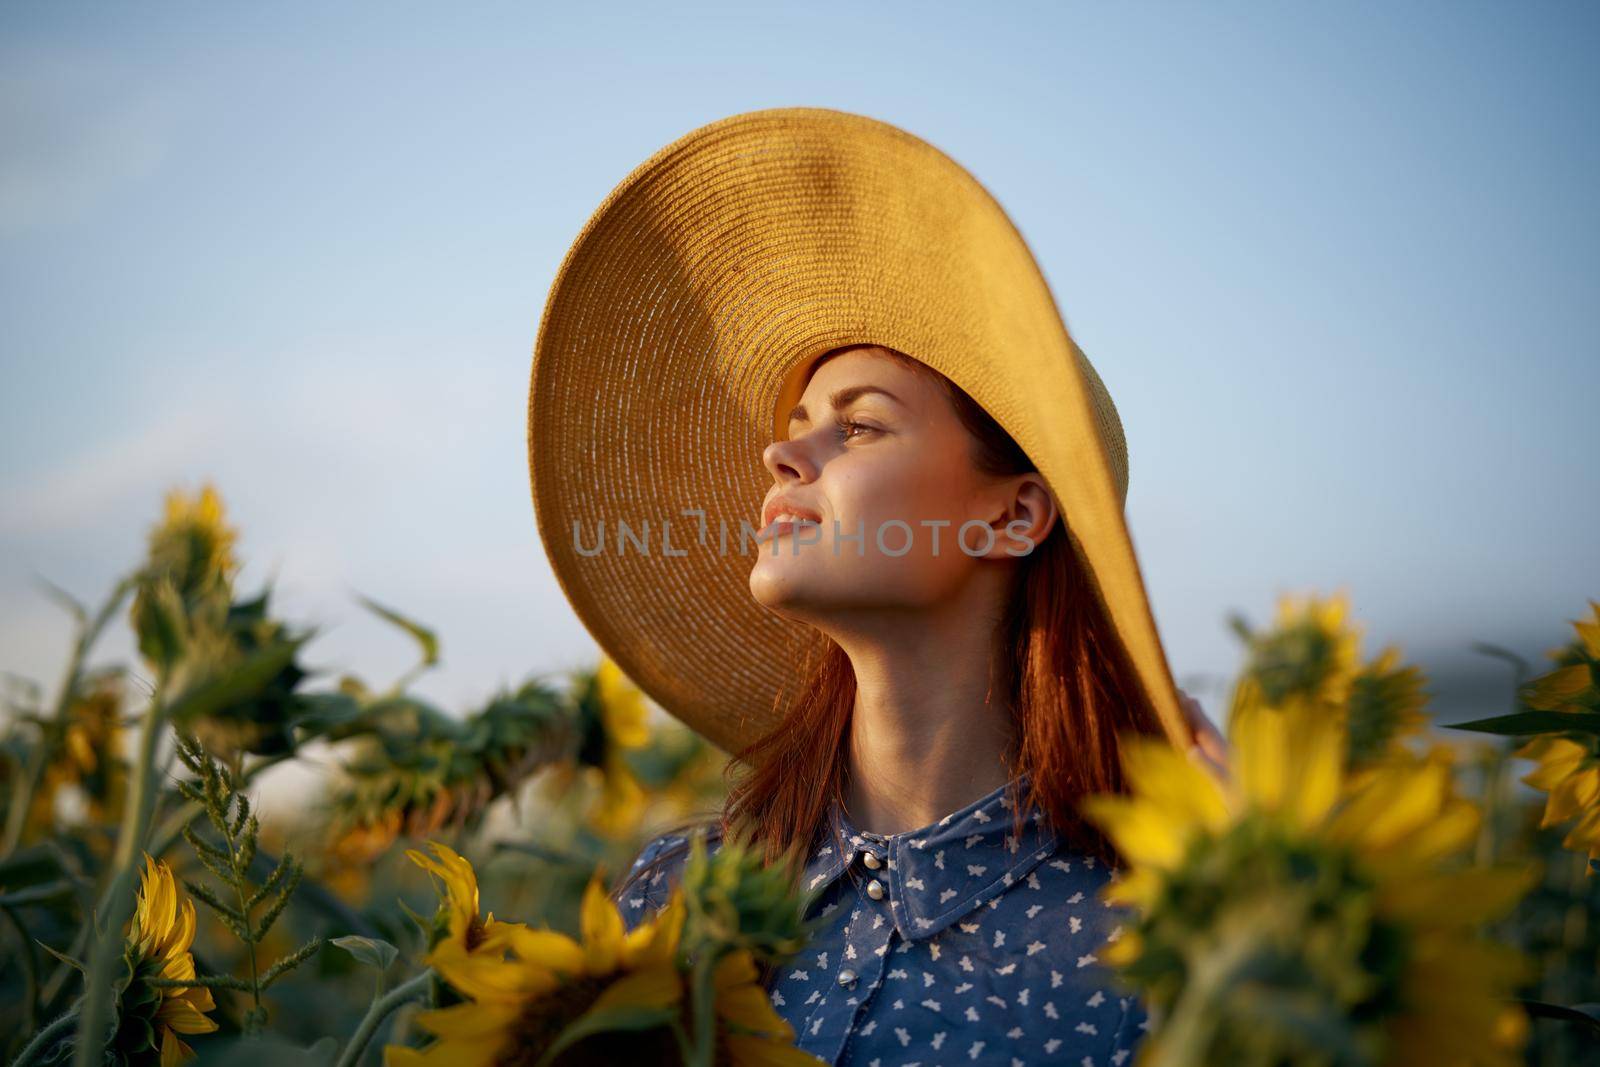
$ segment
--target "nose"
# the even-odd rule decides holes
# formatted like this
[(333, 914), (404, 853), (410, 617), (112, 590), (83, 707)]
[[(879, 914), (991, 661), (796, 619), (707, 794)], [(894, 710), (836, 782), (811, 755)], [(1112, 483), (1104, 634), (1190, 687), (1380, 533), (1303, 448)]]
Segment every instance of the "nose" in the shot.
[(763, 465), (773, 474), (775, 480), (781, 484), (793, 481), (809, 481), (816, 476), (816, 464), (809, 454), (803, 442), (791, 439), (774, 440), (762, 452)]

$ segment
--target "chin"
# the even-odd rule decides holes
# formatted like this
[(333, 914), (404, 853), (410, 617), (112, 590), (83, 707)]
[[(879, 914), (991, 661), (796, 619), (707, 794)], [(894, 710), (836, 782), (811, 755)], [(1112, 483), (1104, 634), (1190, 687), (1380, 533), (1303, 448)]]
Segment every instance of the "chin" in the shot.
[(814, 614), (819, 601), (827, 598), (821, 596), (811, 567), (800, 565), (803, 561), (796, 559), (762, 559), (753, 566), (748, 583), (751, 596), (761, 605), (780, 614), (791, 615), (797, 618)]

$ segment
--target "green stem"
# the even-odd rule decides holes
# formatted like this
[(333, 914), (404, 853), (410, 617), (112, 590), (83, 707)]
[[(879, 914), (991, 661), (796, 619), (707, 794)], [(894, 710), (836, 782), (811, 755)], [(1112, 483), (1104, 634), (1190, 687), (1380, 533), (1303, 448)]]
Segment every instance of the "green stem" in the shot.
[(68, 712), (77, 693), (84, 664), (92, 647), (107, 623), (133, 586), (133, 578), (124, 577), (92, 620), (85, 619), (81, 609), (73, 606), (81, 624), (68, 661), (51, 720), (46, 727), (38, 745), (31, 753), (25, 773), (17, 778), (3, 833), (0, 837), (0, 859), (8, 858), (20, 844), (32, 800), (63, 733)]
[(713, 975), (715, 962), (711, 957), (706, 945), (702, 947), (693, 964), (691, 975), (693, 984), (693, 1022), (694, 1028), (693, 1057), (688, 1063), (689, 1067), (712, 1067), (714, 1055), (714, 1027), (715, 1013)]
[(256, 932), (252, 927), (249, 913), (250, 909), (244, 887), (247, 872), (240, 870), (239, 851), (236, 841), (230, 836), (228, 843), (230, 854), (230, 865), (234, 873), (233, 882), (239, 904), (239, 913), (242, 927), (247, 935), (245, 942), (249, 958), (251, 987), (253, 1006), (245, 1032), (254, 1032), (262, 1023), (261, 989), (259, 979), (256, 947)]
[(88, 649), (89, 631), (85, 627), (76, 640), (65, 673), (51, 719), (43, 728), (39, 742), (30, 753), (25, 773), (16, 779), (4, 830), (4, 837), (0, 841), (0, 858), (10, 857), (20, 843), (32, 805), (32, 800), (41, 785), (44, 773), (55, 753), (78, 682)]
[(355, 1067), (381, 1023), (404, 1003), (425, 992), (432, 974), (430, 970), (425, 970), (383, 996), (374, 999), (361, 1023), (339, 1057), (336, 1067)]
[[(183, 829), (205, 811), (203, 805), (194, 801), (185, 801), (159, 828), (153, 838), (150, 850), (153, 856), (160, 857), (173, 848), (182, 836)], [(292, 751), (261, 759), (248, 769), (240, 780), (240, 789), (268, 768), (295, 757)]]
[(154, 805), (155, 754), (166, 718), (163, 677), (158, 683), (151, 704), (142, 724), (137, 755), (133, 763), (134, 778), (131, 784), (113, 863), (114, 874), (99, 902), (97, 933), (84, 983), (85, 997), (79, 1025), (74, 1064), (78, 1067), (101, 1067), (113, 992), (113, 967), (123, 953), (124, 937), (123, 929), (134, 910), (136, 868), (148, 833)]
[(77, 1016), (76, 1010), (71, 1010), (60, 1016), (38, 1032), (13, 1062), (12, 1067), (29, 1067), (41, 1053), (47, 1050), (61, 1034), (65, 1032)]
[(38, 1026), (39, 984), (37, 956), (31, 939), (21, 919), (10, 906), (0, 907), (15, 929), (20, 945), (20, 955), (26, 983), (25, 998), (24, 1032), (31, 1032)]

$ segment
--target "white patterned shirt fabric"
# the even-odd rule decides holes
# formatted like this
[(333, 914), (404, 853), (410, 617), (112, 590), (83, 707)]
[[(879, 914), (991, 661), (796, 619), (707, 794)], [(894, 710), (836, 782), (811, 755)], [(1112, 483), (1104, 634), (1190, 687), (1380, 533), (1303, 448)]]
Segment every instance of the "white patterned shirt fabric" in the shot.
[[(1035, 1064), (1105, 1067), (1127, 1066), (1146, 1028), (1147, 1012), (1137, 996), (1120, 995), (1098, 953), (1132, 918), (1130, 911), (1098, 900), (1097, 893), (1114, 875), (1101, 861), (1063, 847), (1040, 813), (1031, 812), (1016, 840), (1006, 786), (924, 828), (888, 836), (856, 830), (836, 805), (835, 813), (850, 851), (842, 855), (831, 832), (819, 836), (802, 879), (802, 888), (815, 894), (807, 915), (833, 917), (774, 977), (768, 991), (774, 1007), (796, 1030), (796, 1045), (830, 1064), (854, 1067), (1028, 1067)], [(650, 877), (634, 882), (634, 874), (661, 852), (686, 842), (684, 836), (667, 834), (648, 843), (625, 878), (619, 905), (629, 930), (661, 907), (680, 878), (687, 850), (681, 849)], [(714, 828), (708, 841), (713, 852), (720, 843)]]

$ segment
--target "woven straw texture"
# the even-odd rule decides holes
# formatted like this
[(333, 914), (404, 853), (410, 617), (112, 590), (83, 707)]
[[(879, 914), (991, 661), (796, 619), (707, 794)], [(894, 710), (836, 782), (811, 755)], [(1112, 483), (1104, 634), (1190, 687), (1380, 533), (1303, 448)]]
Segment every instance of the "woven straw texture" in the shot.
[(866, 342), (896, 348), (943, 372), (1007, 428), (1050, 485), (1070, 533), (1173, 743), (1188, 736), (1123, 516), (1129, 466), (1120, 420), (1099, 376), (1070, 337), (1033, 255), (998, 203), (965, 169), (930, 144), (888, 123), (828, 108), (778, 108), (729, 116), (686, 134), (638, 166), (601, 203), (571, 246), (553, 282), (535, 343), (528, 410), (529, 473), (539, 534), (566, 597), (595, 640), (650, 697), (726, 751), (735, 751), (772, 726), (799, 684), (796, 668), (806, 629), (759, 606), (749, 594), (748, 577), (759, 549), (752, 537), (771, 476), (760, 461), (763, 447), (786, 430), (780, 418), (798, 400), (807, 364), (833, 347)]

